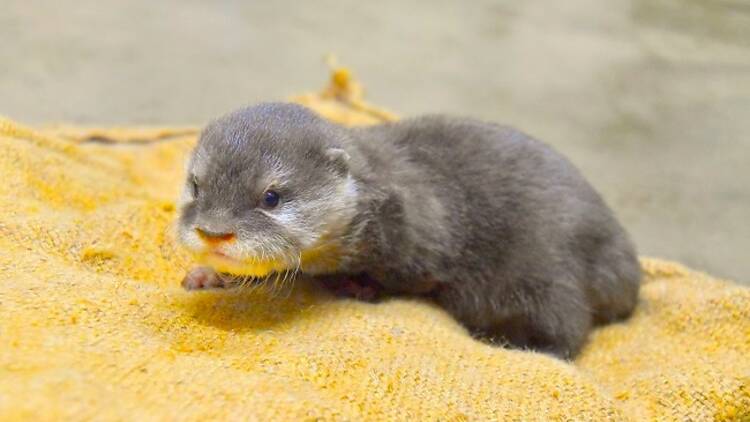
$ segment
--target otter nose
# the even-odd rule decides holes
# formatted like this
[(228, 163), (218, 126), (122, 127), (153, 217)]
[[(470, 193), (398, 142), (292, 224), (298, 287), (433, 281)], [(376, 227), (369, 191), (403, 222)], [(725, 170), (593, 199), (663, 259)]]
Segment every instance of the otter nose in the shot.
[(195, 230), (202, 239), (209, 242), (214, 242), (229, 241), (235, 238), (235, 233), (228, 232), (226, 233), (209, 231), (201, 228), (196, 228)]

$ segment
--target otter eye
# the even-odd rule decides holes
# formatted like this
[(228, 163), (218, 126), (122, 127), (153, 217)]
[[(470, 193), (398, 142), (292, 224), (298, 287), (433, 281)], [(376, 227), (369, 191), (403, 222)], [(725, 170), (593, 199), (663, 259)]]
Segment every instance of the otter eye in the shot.
[(279, 194), (273, 190), (269, 190), (263, 193), (263, 205), (269, 208), (273, 208), (277, 206), (279, 202), (280, 198)]
[(198, 197), (199, 190), (197, 180), (195, 176), (193, 176), (191, 180), (192, 195), (194, 199)]

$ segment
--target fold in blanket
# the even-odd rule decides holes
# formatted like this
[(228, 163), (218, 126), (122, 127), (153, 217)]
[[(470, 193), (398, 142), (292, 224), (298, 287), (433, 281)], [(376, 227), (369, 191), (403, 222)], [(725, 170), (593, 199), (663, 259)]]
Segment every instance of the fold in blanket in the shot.
[[(393, 299), (376, 305), (337, 299), (301, 281), (288, 287), (186, 293), (180, 287), (180, 280), (191, 263), (172, 240), (171, 230), (185, 158), (197, 136), (196, 128), (146, 128), (94, 129), (63, 127), (34, 130), (0, 119), (0, 420), (161, 419), (203, 420), (209, 418), (304, 420), (587, 420), (623, 419), (750, 420), (750, 290), (664, 261), (644, 259), (645, 280), (637, 309), (631, 320), (597, 329), (579, 358), (571, 364), (530, 352), (505, 350), (474, 341), (461, 326), (438, 308), (420, 300)], [(294, 98), (332, 119), (347, 124), (365, 124), (394, 119), (393, 115), (363, 102), (360, 89), (344, 70), (337, 70), (327, 90)]]

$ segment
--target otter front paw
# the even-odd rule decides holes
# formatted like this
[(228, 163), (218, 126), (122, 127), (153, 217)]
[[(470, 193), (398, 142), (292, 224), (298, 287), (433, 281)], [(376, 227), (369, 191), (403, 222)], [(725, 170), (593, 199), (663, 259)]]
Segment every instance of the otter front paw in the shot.
[(223, 288), (227, 287), (226, 283), (218, 273), (209, 267), (196, 267), (188, 272), (184, 279), (182, 281), (182, 287), (187, 290), (195, 290), (217, 288)]

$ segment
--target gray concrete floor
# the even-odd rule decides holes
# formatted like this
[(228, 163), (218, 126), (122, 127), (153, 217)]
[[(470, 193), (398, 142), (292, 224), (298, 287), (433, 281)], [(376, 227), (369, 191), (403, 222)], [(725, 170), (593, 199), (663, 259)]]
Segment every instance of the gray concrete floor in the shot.
[(403, 115), (437, 112), (459, 113), (511, 124), (548, 142), (567, 154), (603, 193), (633, 235), (642, 254), (674, 259), (717, 275), (750, 283), (750, 43), (750, 4), (745, 0), (665, 0), (471, 1), (274, 2), (130, 1), (56, 1), (2, 0), (0, 20), (0, 113), (28, 123), (72, 122), (86, 124), (202, 124), (208, 119), (245, 103), (281, 98), (321, 86), (328, 77), (321, 57), (330, 52), (351, 67), (370, 91), (370, 99)]

